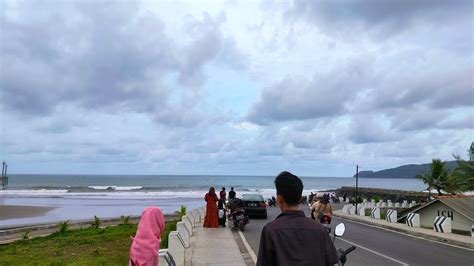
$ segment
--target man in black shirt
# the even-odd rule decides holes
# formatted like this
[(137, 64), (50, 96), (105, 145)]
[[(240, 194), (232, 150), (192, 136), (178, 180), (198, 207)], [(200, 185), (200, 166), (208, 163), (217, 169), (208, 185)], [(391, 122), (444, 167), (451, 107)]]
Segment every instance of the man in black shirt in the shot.
[(288, 172), (282, 172), (276, 177), (275, 182), (277, 193), (277, 204), (282, 212), (276, 219), (276, 220), (265, 225), (262, 231), (257, 262), (257, 266), (276, 265), (334, 265), (338, 260), (337, 252), (329, 236), (324, 227), (305, 216), (304, 212), (299, 209), (299, 203), (302, 195), (303, 187), (302, 181), (296, 176)]

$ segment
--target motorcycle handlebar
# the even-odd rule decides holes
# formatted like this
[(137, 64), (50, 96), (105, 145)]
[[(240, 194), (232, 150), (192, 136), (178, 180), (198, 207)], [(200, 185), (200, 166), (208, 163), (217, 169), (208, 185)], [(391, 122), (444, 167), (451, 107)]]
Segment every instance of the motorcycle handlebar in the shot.
[(350, 247), (343, 252), (343, 254), (344, 256), (355, 250), (357, 248), (354, 246), (352, 246)]

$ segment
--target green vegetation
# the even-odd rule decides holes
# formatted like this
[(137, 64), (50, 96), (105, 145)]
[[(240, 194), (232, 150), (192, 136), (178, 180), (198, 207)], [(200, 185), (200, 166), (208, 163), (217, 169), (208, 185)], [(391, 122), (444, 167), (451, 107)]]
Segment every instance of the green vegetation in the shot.
[(436, 189), (439, 195), (443, 195), (441, 190), (445, 190), (448, 185), (448, 180), (449, 174), (444, 162), (439, 159), (433, 159), (432, 162), (430, 171), (417, 175), (417, 178), (421, 179), (427, 186), (427, 190)]
[[(130, 236), (135, 235), (137, 229), (137, 225), (121, 225), (101, 229), (91, 228), (72, 230), (67, 230), (69, 223), (67, 222), (66, 230), (49, 235), (45, 237), (40, 237), (29, 240), (21, 240), (10, 244), (0, 245), (0, 265), (127, 265), (129, 257), (129, 250), (131, 242)], [(161, 235), (161, 248), (167, 248), (168, 244), (168, 236), (170, 232), (176, 230), (176, 225), (177, 221), (166, 221), (165, 228)]]
[(460, 193), (468, 191), (474, 191), (474, 161), (472, 160), (468, 161), (462, 160), (459, 156), (455, 156), (456, 160), (457, 158), (458, 166), (454, 170), (449, 177), (448, 181), (448, 185), (446, 191), (450, 193)]
[(94, 216), (94, 220), (91, 224), (91, 228), (93, 228), (98, 229), (102, 223), (102, 221), (96, 216)]
[(121, 222), (122, 220), (121, 224), (124, 225), (128, 225), (129, 223), (130, 216), (127, 216), (121, 215)]
[(382, 198), (378, 195), (374, 195), (372, 198), (377, 204), (381, 199)]
[(23, 241), (24, 240), (28, 240), (30, 237), (31, 230), (27, 230), (29, 231), (24, 232), (22, 236)]
[(433, 159), (432, 162), (430, 171), (417, 175), (427, 186), (427, 190), (436, 189), (439, 195), (443, 195), (443, 191), (452, 194), (461, 193), (474, 190), (474, 162), (473, 157), (474, 147), (474, 143), (468, 151), (470, 160), (468, 161), (463, 160), (460, 156), (454, 154), (457, 164), (455, 168), (450, 172), (446, 166), (446, 163), (438, 159)]
[(186, 206), (183, 205), (179, 208), (181, 209), (177, 212), (180, 220), (182, 220), (182, 217), (186, 215), (186, 210), (187, 210)]
[(65, 233), (69, 228), (69, 220), (65, 220), (67, 221), (61, 221), (58, 225), (58, 232), (61, 233)]

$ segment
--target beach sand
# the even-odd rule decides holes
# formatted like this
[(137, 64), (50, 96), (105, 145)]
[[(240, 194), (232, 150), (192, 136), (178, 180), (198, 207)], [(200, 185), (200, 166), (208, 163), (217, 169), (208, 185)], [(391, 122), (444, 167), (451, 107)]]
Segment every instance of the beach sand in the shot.
[(30, 206), (10, 205), (0, 205), (0, 221), (2, 220), (13, 219), (28, 218), (33, 217), (43, 216), (54, 209), (56, 208), (54, 207), (36, 206)]

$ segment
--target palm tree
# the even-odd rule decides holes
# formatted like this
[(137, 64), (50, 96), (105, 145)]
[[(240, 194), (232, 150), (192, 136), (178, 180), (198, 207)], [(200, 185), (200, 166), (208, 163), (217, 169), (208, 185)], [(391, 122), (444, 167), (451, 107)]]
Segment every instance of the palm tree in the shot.
[(432, 162), (430, 171), (426, 173), (418, 174), (417, 178), (421, 179), (427, 186), (428, 184), (428, 189), (430, 192), (433, 188), (437, 190), (439, 195), (443, 194), (440, 190), (445, 190), (448, 186), (448, 172), (446, 168), (445, 163), (438, 159), (433, 159)]
[(449, 178), (449, 185), (446, 191), (453, 193), (459, 192), (474, 191), (474, 161), (470, 160), (470, 161), (461, 160), (460, 156), (453, 155), (456, 159), (458, 164)]

